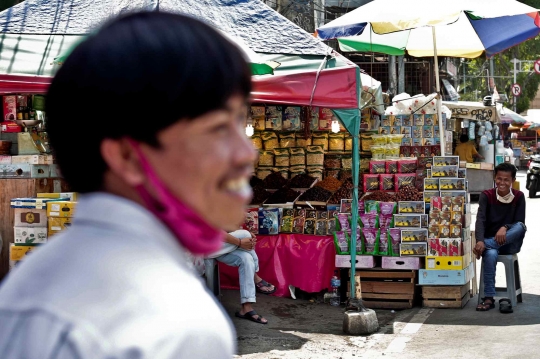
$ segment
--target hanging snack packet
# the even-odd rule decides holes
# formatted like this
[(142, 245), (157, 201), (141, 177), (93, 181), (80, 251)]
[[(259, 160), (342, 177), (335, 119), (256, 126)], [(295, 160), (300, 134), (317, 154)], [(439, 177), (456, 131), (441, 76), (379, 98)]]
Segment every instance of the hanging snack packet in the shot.
[(334, 233), (334, 242), (336, 250), (336, 253), (340, 255), (350, 254), (349, 245), (349, 241), (346, 232), (340, 231)]
[(392, 256), (400, 256), (400, 248), (399, 248), (401, 241), (401, 230), (396, 228), (391, 228), (389, 229), (388, 230), (388, 236), (389, 244)]
[(388, 228), (381, 228), (380, 231), (379, 242), (378, 251), (378, 255), (390, 255), (389, 239), (388, 232)]
[(389, 229), (387, 228), (392, 228), (394, 224), (393, 221), (393, 215), (382, 215), (382, 213), (379, 217), (379, 226), (381, 229), (384, 228)]
[(397, 213), (397, 203), (395, 202), (381, 202), (379, 203), (380, 209), (380, 213), (383, 215), (391, 215)]
[(379, 228), (379, 218), (378, 214), (369, 213), (367, 214), (361, 214), (359, 215), (362, 226), (365, 229), (375, 229)]
[(362, 235), (364, 239), (364, 254), (368, 254), (375, 255), (378, 251), (378, 244), (380, 235), (380, 231), (377, 229), (365, 229), (365, 227), (362, 231)]
[(373, 213), (377, 214), (380, 213), (380, 202), (372, 200), (367, 200), (369, 201), (364, 201), (365, 210), (363, 211), (367, 214), (368, 213)]

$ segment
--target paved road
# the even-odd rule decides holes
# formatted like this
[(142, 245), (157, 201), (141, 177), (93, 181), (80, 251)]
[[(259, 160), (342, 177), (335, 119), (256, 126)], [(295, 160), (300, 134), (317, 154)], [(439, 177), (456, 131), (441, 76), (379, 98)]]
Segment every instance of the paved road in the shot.
[[(540, 356), (536, 347), (540, 333), (540, 241), (536, 240), (540, 233), (540, 198), (532, 199), (527, 198), (527, 221), (528, 231), (522, 251), (519, 255), (522, 283), (524, 290), (523, 303), (518, 305), (513, 314), (501, 314), (497, 309), (486, 312), (475, 312), (476, 298), (472, 298), (463, 310), (444, 309), (427, 309), (417, 308), (393, 313), (389, 311), (377, 311), (381, 330), (377, 333), (367, 337), (352, 337), (343, 335), (341, 328), (343, 315), (340, 309), (313, 301), (259, 296), (256, 309), (269, 319), (270, 324), (265, 326), (233, 318), (238, 333), (240, 358), (348, 358), (470, 358), (536, 358)], [(223, 303), (228, 313), (233, 317), (239, 300), (237, 291), (225, 291)], [(497, 286), (504, 284), (504, 267), (500, 264), (497, 275)], [(524, 178), (521, 172), (518, 176), (524, 191)]]

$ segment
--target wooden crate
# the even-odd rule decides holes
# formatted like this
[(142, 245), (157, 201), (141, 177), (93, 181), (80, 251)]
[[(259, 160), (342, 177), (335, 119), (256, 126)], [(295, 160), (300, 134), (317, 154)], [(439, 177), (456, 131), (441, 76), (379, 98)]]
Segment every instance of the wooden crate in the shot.
[(470, 298), (470, 282), (460, 286), (422, 286), (423, 306), (431, 308), (454, 308), (461, 309), (466, 305)]
[(364, 306), (368, 308), (383, 309), (407, 309), (413, 307), (416, 297), (416, 287), (417, 271), (413, 270), (385, 270), (378, 268), (370, 270), (361, 270), (356, 273), (360, 277), (361, 291)]

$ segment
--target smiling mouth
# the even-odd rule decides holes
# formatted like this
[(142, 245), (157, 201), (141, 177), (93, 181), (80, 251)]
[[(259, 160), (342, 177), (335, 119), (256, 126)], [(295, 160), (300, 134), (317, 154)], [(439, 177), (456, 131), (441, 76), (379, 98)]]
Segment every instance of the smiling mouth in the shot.
[(247, 203), (251, 200), (252, 194), (252, 189), (247, 178), (242, 177), (235, 179), (229, 180), (224, 183), (223, 187), (228, 193), (240, 198)]

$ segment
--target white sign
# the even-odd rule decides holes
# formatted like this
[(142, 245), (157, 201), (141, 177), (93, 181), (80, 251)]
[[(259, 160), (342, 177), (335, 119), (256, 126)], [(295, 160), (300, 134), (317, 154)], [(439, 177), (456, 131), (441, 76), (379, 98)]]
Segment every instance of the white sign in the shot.
[[(521, 95), (521, 90), (522, 92), (521, 86), (519, 84), (515, 83), (514, 85), (513, 83), (511, 90), (513, 95), (516, 97)], [(535, 67), (536, 69), (536, 64)]]
[(540, 59), (539, 59), (534, 62), (534, 71), (538, 74), (540, 74)]

